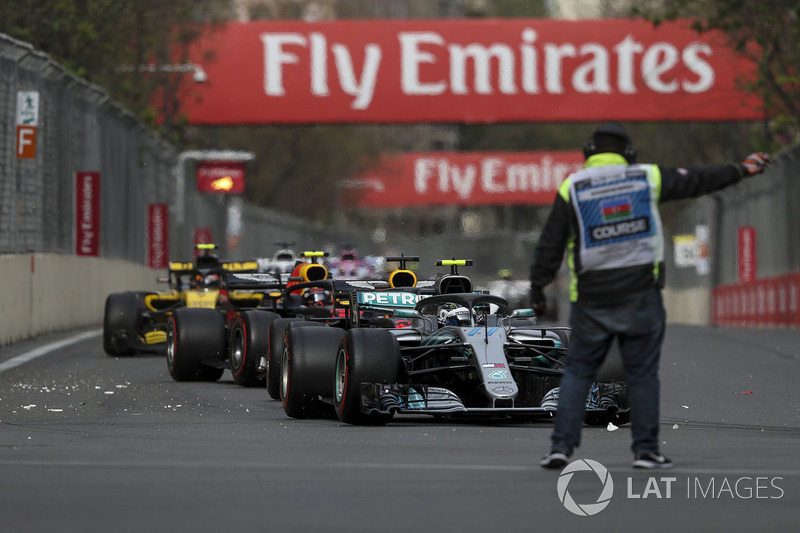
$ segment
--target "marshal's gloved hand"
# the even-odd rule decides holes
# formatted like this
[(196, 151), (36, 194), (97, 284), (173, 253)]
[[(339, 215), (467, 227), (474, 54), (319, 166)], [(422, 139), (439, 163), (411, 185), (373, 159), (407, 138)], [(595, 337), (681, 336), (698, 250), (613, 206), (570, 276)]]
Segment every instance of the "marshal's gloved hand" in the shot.
[(530, 306), (536, 313), (537, 317), (541, 317), (545, 314), (546, 308), (546, 299), (543, 292), (542, 288), (534, 285), (532, 285), (530, 290), (529, 299)]
[(772, 162), (771, 156), (764, 152), (754, 152), (747, 156), (741, 164), (744, 172), (743, 173), (744, 177), (751, 177), (763, 172), (768, 165)]

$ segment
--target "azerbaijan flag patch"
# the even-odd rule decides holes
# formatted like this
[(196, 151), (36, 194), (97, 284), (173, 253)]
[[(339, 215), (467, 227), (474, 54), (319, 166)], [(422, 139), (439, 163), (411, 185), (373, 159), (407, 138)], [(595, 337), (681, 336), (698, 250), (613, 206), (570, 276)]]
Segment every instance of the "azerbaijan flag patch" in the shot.
[(612, 199), (604, 201), (601, 205), (603, 220), (607, 223), (629, 218), (632, 214), (632, 208), (630, 199), (626, 197), (622, 198)]

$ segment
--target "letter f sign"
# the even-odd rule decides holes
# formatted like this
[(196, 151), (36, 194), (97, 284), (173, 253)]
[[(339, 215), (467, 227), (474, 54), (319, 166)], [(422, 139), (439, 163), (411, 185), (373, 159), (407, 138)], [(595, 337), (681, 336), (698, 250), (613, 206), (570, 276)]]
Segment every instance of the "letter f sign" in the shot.
[(17, 125), (16, 148), (16, 154), (18, 158), (34, 159), (36, 155), (36, 138), (37, 128), (34, 126), (29, 126)]

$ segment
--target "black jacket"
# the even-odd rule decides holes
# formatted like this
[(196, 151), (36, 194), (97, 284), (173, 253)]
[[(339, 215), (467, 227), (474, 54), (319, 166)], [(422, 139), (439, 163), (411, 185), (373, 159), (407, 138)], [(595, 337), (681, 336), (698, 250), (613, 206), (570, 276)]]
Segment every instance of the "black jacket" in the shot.
[[(653, 266), (642, 265), (580, 273), (579, 254), (573, 249), (570, 260), (572, 280), (570, 295), (571, 301), (612, 303), (623, 299), (632, 293), (660, 284), (663, 273), (663, 265), (659, 266), (662, 276), (655, 276)], [(534, 253), (534, 263), (531, 268), (531, 286), (542, 288), (552, 282), (560, 266), (569, 243), (577, 247), (577, 219), (573, 206), (563, 193), (565, 185), (561, 187), (547, 220)], [(697, 197), (720, 190), (741, 181), (745, 173), (740, 164), (683, 168), (660, 167), (661, 182), (659, 203)], [(616, 154), (602, 153), (591, 156), (586, 163), (587, 167), (626, 163), (623, 157)]]

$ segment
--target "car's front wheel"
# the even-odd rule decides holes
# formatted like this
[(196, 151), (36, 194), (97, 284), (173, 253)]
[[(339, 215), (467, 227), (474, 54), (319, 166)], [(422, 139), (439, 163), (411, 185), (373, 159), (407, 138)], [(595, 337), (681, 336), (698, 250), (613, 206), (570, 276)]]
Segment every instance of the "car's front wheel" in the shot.
[(400, 361), (400, 351), (396, 337), (387, 330), (367, 328), (356, 328), (348, 331), (341, 340), (336, 358), (334, 384), (334, 404), (336, 413), (340, 420), (349, 424), (382, 424), (391, 419), (392, 414), (369, 415), (361, 411), (361, 383), (383, 383), (390, 384), (397, 383)]

